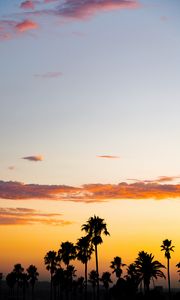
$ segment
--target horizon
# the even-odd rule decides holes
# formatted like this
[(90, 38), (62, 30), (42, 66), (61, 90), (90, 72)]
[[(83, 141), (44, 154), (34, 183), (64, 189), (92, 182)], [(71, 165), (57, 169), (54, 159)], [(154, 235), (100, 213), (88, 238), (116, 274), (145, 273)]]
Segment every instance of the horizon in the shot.
[[(160, 248), (163, 240), (170, 239), (175, 247), (171, 260), (172, 288), (179, 285), (176, 265), (180, 260), (179, 214), (180, 202), (180, 122), (179, 113), (180, 109), (179, 94), (180, 62), (179, 58), (180, 48), (180, 4), (178, 0), (105, 0), (99, 1), (85, 0), (81, 1), (59, 0), (17, 0), (11, 1), (1, 0), (0, 5), (0, 46), (1, 64), (0, 83), (1, 123), (0, 130), (1, 142), (0, 155), (1, 159), (0, 176), (0, 224), (1, 246), (0, 272), (6, 274), (10, 272), (15, 264), (19, 262), (25, 268), (34, 263), (38, 268), (41, 280), (48, 279), (49, 275), (45, 268), (43, 260), (46, 253), (50, 250), (57, 251), (61, 243), (67, 241), (75, 243), (83, 234), (81, 227), (91, 216), (96, 215), (104, 219), (110, 233), (110, 237), (103, 237), (103, 244), (99, 246), (99, 257), (100, 271), (109, 270), (110, 263), (115, 256), (120, 256), (125, 264), (133, 262), (141, 250), (152, 253), (162, 264), (166, 265), (165, 257)], [(81, 263), (75, 263), (79, 274), (83, 273)], [(89, 270), (95, 268), (94, 257), (90, 263)]]

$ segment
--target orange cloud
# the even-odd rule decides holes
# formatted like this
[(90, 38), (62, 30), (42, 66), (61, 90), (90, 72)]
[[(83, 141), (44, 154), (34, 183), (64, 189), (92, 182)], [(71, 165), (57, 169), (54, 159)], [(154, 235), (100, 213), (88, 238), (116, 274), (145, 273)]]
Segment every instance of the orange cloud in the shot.
[(24, 32), (29, 30), (36, 29), (38, 28), (38, 24), (30, 20), (25, 20), (21, 22), (16, 24), (15, 28), (20, 32)]
[(20, 4), (20, 8), (25, 9), (32, 9), (32, 11), (35, 7), (35, 6), (34, 2), (29, 0), (30, 1), (25, 1)]
[(0, 181), (0, 199), (22, 200), (39, 199), (45, 200), (68, 201), (89, 203), (94, 202), (102, 202), (111, 200), (122, 199), (154, 199), (158, 200), (163, 199), (180, 198), (180, 184), (167, 184), (138, 182), (133, 183), (129, 184), (125, 182), (122, 182), (118, 184), (87, 184), (80, 187), (76, 187), (60, 185), (47, 185), (29, 184), (25, 184), (18, 182), (8, 182)]
[(45, 158), (41, 155), (36, 155), (32, 156), (22, 157), (22, 159), (23, 159), (36, 162), (39, 161), (43, 161), (44, 159)]
[(30, 225), (37, 224), (41, 224), (58, 225), (62, 226), (72, 224), (72, 222), (71, 221), (67, 221), (57, 218), (62, 216), (61, 214), (45, 213), (40, 212), (33, 209), (23, 208), (0, 208), (0, 225), (27, 225), (32, 224)]
[(95, 157), (100, 158), (113, 159), (117, 159), (121, 157), (117, 156), (107, 155), (98, 155)]
[(63, 75), (62, 72), (58, 72), (60, 71), (56, 72), (55, 71), (53, 72), (49, 72), (42, 74), (34, 74), (34, 77), (45, 78), (43, 79), (52, 78), (57, 78)]

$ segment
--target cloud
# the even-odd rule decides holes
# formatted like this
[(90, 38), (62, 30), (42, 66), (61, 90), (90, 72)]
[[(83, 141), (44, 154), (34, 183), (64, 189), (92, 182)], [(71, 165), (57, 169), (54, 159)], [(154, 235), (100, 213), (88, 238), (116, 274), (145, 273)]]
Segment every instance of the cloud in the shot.
[(80, 187), (76, 187), (61, 185), (49, 185), (27, 184), (22, 183), (18, 182), (10, 182), (0, 181), (0, 199), (23, 200), (37, 199), (42, 200), (65, 201), (82, 202), (86, 203), (99, 202), (122, 199), (124, 200), (129, 199), (133, 200), (144, 199), (153, 199), (158, 200), (174, 198), (180, 198), (180, 184), (164, 184), (147, 182), (147, 183), (141, 181), (129, 184), (125, 182), (122, 182), (118, 184), (87, 184)]
[(42, 74), (34, 74), (34, 77), (42, 78), (46, 79), (51, 78), (57, 78), (62, 76), (62, 72), (58, 72), (60, 71), (56, 72), (49, 72)]
[(36, 155), (32, 156), (22, 157), (22, 159), (23, 159), (36, 162), (39, 161), (43, 161), (44, 159), (45, 158), (41, 155)]
[(9, 166), (8, 169), (12, 171), (15, 170), (15, 166)]
[(20, 8), (25, 9), (31, 9), (31, 10), (35, 9), (35, 3), (34, 2), (29, 0), (30, 1), (25, 1), (20, 4)]
[(95, 157), (99, 158), (112, 159), (119, 159), (120, 157), (119, 156), (105, 155), (98, 155)]
[(4, 208), (0, 207), (0, 225), (28, 225), (39, 224), (58, 225), (63, 226), (72, 224), (73, 222), (60, 219), (58, 218), (63, 216), (61, 215), (63, 214), (47, 213), (43, 213), (33, 209), (25, 208)]
[(139, 7), (138, 1), (134, 0), (100, 0), (102, 1), (96, 0), (66, 0), (61, 4), (57, 7), (56, 12), (57, 14), (65, 17), (69, 17), (73, 18), (82, 19), (89, 17), (101, 11), (109, 11), (121, 9), (133, 9)]
[(24, 32), (29, 30), (36, 29), (38, 28), (38, 24), (30, 20), (25, 20), (21, 22), (16, 24), (15, 28), (20, 32)]

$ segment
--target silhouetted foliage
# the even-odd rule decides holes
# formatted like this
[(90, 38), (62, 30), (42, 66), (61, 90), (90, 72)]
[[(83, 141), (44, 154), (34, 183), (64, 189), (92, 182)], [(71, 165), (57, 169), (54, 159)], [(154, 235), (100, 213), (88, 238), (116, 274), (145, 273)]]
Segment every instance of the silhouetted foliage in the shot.
[(170, 275), (170, 266), (171, 252), (174, 252), (174, 246), (171, 245), (172, 241), (167, 239), (166, 238), (163, 242), (163, 244), (161, 246), (161, 251), (164, 251), (165, 252), (165, 256), (167, 259), (167, 267), (168, 283), (169, 299), (171, 298), (171, 290)]

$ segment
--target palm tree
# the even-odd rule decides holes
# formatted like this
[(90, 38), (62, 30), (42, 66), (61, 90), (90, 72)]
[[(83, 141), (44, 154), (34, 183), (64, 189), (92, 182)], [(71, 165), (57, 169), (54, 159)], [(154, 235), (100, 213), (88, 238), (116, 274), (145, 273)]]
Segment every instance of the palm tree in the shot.
[(171, 298), (171, 293), (170, 278), (170, 266), (171, 252), (175, 251), (174, 250), (173, 248), (175, 247), (171, 245), (172, 241), (167, 239), (166, 238), (163, 242), (163, 244), (161, 246), (161, 251), (165, 251), (165, 256), (167, 259), (167, 270), (168, 280), (168, 284), (169, 298)]
[(14, 293), (14, 289), (16, 282), (16, 274), (13, 272), (9, 273), (8, 273), (6, 277), (6, 282), (8, 286), (10, 289), (10, 293), (11, 297), (12, 297)]
[(98, 275), (96, 271), (94, 270), (92, 270), (89, 274), (89, 280), (88, 281), (92, 284), (93, 294), (93, 299), (95, 300), (95, 289), (97, 285), (98, 277)]
[(101, 279), (100, 277), (100, 282), (101, 280), (106, 291), (106, 297), (108, 300), (108, 296), (109, 284), (112, 283), (111, 277), (111, 273), (106, 271), (107, 272), (103, 272)]
[[(179, 269), (177, 271), (180, 277), (180, 261), (177, 265), (176, 263), (176, 267)], [(179, 281), (180, 281), (180, 280), (179, 279)]]
[(114, 257), (113, 261), (111, 261), (110, 269), (111, 268), (113, 269), (112, 273), (115, 273), (117, 278), (119, 279), (121, 277), (123, 270), (122, 272), (122, 267), (123, 267), (126, 265), (122, 263), (122, 259), (118, 256)]
[(22, 264), (18, 263), (14, 265), (14, 267), (13, 271), (16, 277), (17, 289), (17, 300), (19, 297), (19, 291), (20, 283), (22, 279), (22, 276), (24, 269), (21, 265)]
[(154, 256), (151, 254), (146, 253), (148, 252), (140, 251), (137, 258), (135, 261), (137, 271), (139, 274), (140, 283), (142, 281), (144, 284), (144, 293), (149, 292), (149, 287), (151, 279), (157, 279), (158, 277), (165, 278), (165, 277), (164, 273), (159, 269), (164, 268), (166, 268), (160, 262), (156, 260), (154, 262)]
[(68, 241), (64, 242), (62, 242), (60, 248), (58, 252), (58, 256), (60, 261), (64, 261), (63, 262), (66, 266), (67, 270), (70, 262), (70, 261), (75, 259), (76, 257), (76, 246), (72, 243)]
[(54, 251), (51, 251), (47, 252), (47, 253), (44, 258), (44, 262), (46, 266), (46, 268), (49, 272), (50, 270), (50, 285), (51, 283), (50, 292), (50, 299), (52, 300), (53, 284), (52, 279), (55, 272), (59, 264), (57, 253)]
[(140, 278), (141, 274), (139, 272), (135, 263), (130, 263), (132, 264), (128, 265), (126, 271), (127, 271), (127, 275), (124, 276), (126, 279), (127, 284), (128, 292), (130, 295), (134, 295), (137, 292), (139, 283), (140, 283)]
[(84, 236), (86, 237), (80, 237), (82, 238), (78, 239), (76, 246), (77, 252), (77, 259), (83, 263), (85, 267), (85, 271), (84, 269), (85, 275), (85, 296), (87, 296), (87, 282), (88, 278), (87, 269), (87, 264), (88, 262), (91, 258), (92, 252), (94, 251), (93, 246), (90, 242), (90, 240), (89, 236)]
[(34, 290), (35, 284), (38, 279), (39, 273), (38, 274), (36, 266), (32, 265), (30, 265), (27, 269), (28, 279), (31, 285), (32, 296), (32, 300), (34, 299)]
[(90, 217), (86, 223), (82, 225), (82, 230), (84, 230), (88, 235), (91, 240), (92, 243), (95, 247), (95, 254), (96, 264), (97, 282), (97, 299), (99, 300), (99, 274), (98, 257), (98, 253), (97, 246), (103, 242), (101, 235), (102, 233), (106, 235), (110, 235), (108, 231), (107, 230), (107, 226), (103, 219), (99, 218), (99, 217), (94, 215), (94, 217)]

